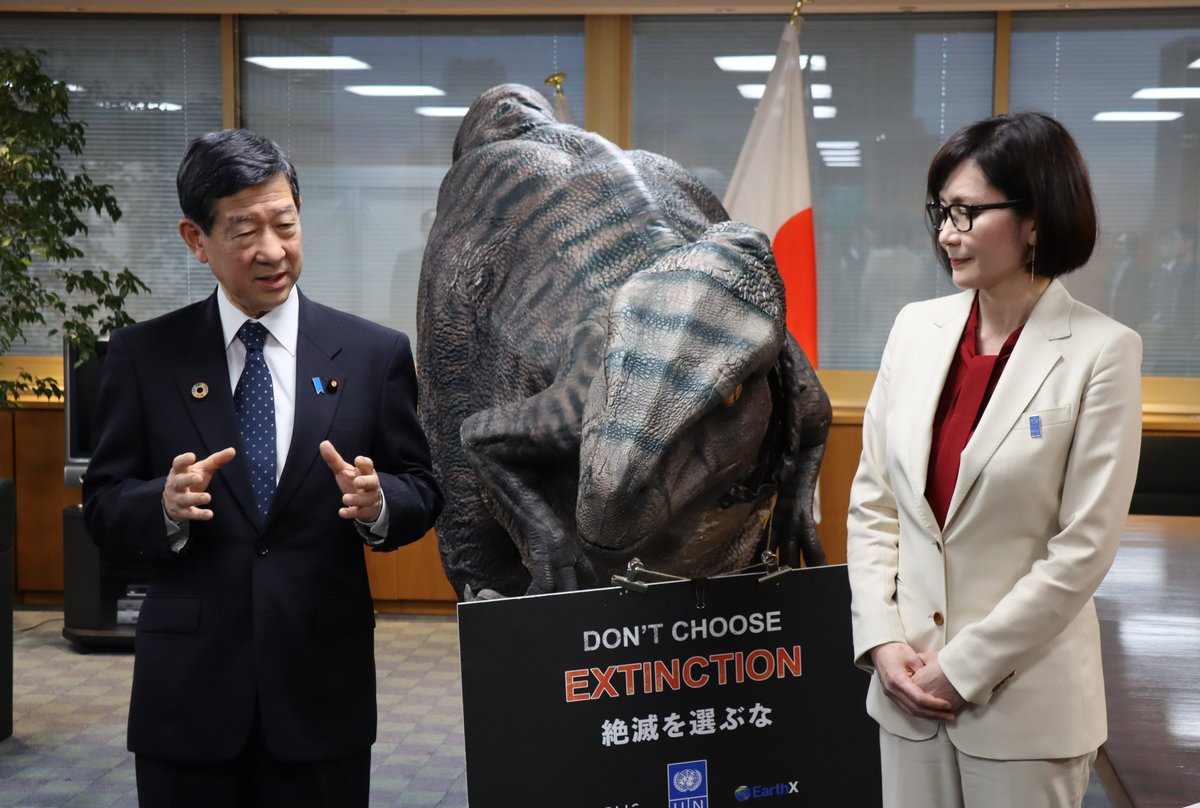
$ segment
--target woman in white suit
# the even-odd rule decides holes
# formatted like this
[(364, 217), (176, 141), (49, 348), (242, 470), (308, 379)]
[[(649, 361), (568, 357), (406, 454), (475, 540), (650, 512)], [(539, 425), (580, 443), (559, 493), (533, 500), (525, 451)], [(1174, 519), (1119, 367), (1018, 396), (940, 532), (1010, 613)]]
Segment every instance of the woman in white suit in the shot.
[(866, 708), (880, 725), (884, 806), (921, 808), (1060, 808), (1080, 805), (1096, 751), (1107, 735), (1098, 623), (1092, 596), (1114, 559), (1132, 494), (1141, 437), (1140, 338), (1135, 332), (1072, 298), (1057, 277), (1085, 265), (1096, 241), (1096, 213), (1085, 164), (1072, 138), (1056, 120), (1037, 113), (1018, 113), (981, 120), (954, 134), (933, 159), (928, 176), (928, 210), (938, 259), (963, 293), (909, 305), (896, 318), (864, 416), (863, 451), (852, 489), (847, 528), (855, 661), (873, 673)]

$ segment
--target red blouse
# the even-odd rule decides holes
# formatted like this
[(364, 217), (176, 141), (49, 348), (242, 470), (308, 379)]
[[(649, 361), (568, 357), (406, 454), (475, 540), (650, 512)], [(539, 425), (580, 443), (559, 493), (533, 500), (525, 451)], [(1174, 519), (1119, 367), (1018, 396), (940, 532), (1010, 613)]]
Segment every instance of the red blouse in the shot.
[(997, 355), (977, 355), (976, 347), (979, 313), (978, 297), (975, 298), (954, 359), (948, 372), (933, 424), (933, 433), (925, 495), (941, 528), (945, 520), (958, 475), (961, 454), (982, 416), (1022, 329), (1018, 328), (1008, 337)]

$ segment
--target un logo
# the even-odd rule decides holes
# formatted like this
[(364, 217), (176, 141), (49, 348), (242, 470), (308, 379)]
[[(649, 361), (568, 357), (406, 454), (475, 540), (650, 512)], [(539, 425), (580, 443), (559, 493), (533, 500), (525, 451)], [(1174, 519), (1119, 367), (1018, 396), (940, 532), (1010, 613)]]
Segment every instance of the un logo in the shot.
[(699, 770), (692, 768), (685, 768), (677, 771), (674, 775), (673, 780), (673, 784), (676, 790), (682, 793), (688, 793), (696, 791), (703, 783), (703, 776)]
[(695, 760), (668, 764), (668, 808), (708, 808), (708, 773), (706, 760)]

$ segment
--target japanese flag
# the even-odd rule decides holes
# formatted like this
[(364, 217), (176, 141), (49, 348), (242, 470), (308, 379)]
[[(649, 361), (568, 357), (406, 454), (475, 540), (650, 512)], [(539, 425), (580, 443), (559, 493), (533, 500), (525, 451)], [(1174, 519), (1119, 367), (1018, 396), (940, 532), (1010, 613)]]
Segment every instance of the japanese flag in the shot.
[(566, 95), (560, 88), (555, 94), (554, 105), (555, 118), (559, 123), (570, 124), (574, 123), (572, 114), (569, 107)]
[(804, 108), (804, 90), (798, 41), (798, 25), (786, 24), (777, 54), (730, 182), (724, 204), (732, 219), (761, 229), (772, 238), (772, 247), (786, 290), (787, 327), (800, 344), (815, 368), (818, 364), (816, 259)]

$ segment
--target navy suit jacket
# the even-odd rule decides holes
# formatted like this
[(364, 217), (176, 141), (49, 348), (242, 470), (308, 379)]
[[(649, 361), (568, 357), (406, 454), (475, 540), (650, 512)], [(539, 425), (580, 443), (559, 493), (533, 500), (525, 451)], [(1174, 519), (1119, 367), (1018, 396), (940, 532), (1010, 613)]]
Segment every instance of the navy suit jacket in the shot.
[[(216, 296), (114, 333), (103, 369), (96, 422), (97, 446), (84, 478), (84, 517), (91, 536), (107, 554), (145, 558), (151, 569), (148, 593), (139, 614), (129, 728), (129, 750), (163, 759), (198, 761), (230, 760), (246, 745), (257, 710), (267, 746), (282, 761), (333, 759), (364, 750), (376, 739), (376, 696), (373, 645), (374, 613), (363, 553), (364, 542), (353, 523), (337, 516), (342, 494), (317, 449), (327, 437), (346, 459), (365, 454), (374, 460), (391, 519), (384, 551), (418, 539), (433, 525), (442, 501), (416, 411), (416, 379), (409, 341), (405, 335), (300, 297), (295, 414), (292, 443), (266, 520), (257, 515), (239, 439)], [(192, 522), (184, 552), (173, 553), (163, 518), (162, 490), (174, 456), (191, 451), (201, 458), (229, 446), (239, 447), (239, 456), (215, 474), (209, 487), (213, 520)], [(312, 377), (323, 379), (326, 392), (318, 395)], [(207, 395), (195, 393), (197, 383), (207, 384)]]

